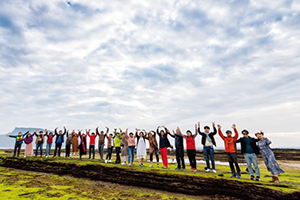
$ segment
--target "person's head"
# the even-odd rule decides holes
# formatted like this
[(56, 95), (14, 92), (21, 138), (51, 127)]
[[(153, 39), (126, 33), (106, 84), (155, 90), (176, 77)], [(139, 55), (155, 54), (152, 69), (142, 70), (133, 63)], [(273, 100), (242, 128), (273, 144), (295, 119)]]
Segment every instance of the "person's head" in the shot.
[(104, 131), (101, 131), (100, 134), (103, 135), (104, 133)]
[(85, 137), (87, 136), (83, 133), (82, 136)]
[(186, 133), (188, 137), (192, 136), (192, 134), (190, 130), (187, 130)]
[(178, 134), (179, 136), (180, 132), (179, 128), (178, 127), (176, 130), (176, 134)]
[(166, 133), (162, 130), (161, 129), (160, 133), (162, 136)]
[(141, 131), (139, 134), (140, 137), (143, 137), (144, 135), (143, 131), (142, 133)]
[(118, 132), (116, 133), (119, 138), (120, 134), (120, 133)]
[(52, 136), (54, 134), (51, 132), (50, 131), (49, 136)]
[(125, 133), (123, 131), (121, 134), (121, 137), (125, 137)]
[(18, 135), (22, 135), (22, 132), (19, 132)]
[(132, 139), (133, 137), (133, 133), (131, 132), (130, 131), (129, 135)]
[(30, 133), (25, 136), (28, 138), (32, 135)]
[(111, 132), (109, 135), (110, 138), (114, 136), (113, 135)]
[(262, 132), (258, 132), (254, 135), (259, 139), (263, 139), (264, 137), (264, 133)]
[(249, 132), (247, 130), (243, 130), (242, 133), (245, 138), (248, 138), (249, 136)]
[(62, 130), (60, 130), (59, 132), (60, 136), (62, 134)]
[(96, 134), (93, 132), (90, 134), (93, 136)]
[(39, 135), (42, 135), (43, 133), (43, 131), (41, 131), (40, 130)]
[(207, 134), (210, 130), (210, 127), (208, 126), (204, 126), (204, 130)]
[(70, 139), (72, 136), (70, 133), (69, 135)]
[(231, 137), (232, 136), (232, 132), (229, 130), (227, 130), (226, 133), (227, 137)]

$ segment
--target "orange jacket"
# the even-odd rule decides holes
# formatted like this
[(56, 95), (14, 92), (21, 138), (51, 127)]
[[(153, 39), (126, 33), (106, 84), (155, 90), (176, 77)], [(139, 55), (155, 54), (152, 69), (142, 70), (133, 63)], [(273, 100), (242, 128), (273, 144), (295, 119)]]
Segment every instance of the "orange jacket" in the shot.
[(218, 133), (223, 140), (224, 140), (225, 144), (225, 151), (228, 153), (236, 153), (235, 143), (237, 140), (238, 136), (238, 132), (235, 128), (234, 130), (235, 134), (234, 138), (232, 137), (228, 138), (230, 137), (224, 137), (224, 135), (223, 135), (221, 130), (219, 129), (218, 128)]

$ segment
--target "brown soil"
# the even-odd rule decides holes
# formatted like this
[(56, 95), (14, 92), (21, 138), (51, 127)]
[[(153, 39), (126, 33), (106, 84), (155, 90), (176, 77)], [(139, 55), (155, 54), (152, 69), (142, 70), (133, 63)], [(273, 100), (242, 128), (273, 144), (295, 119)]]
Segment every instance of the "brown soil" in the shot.
[(0, 157), (0, 165), (6, 167), (25, 170), (56, 174), (59, 175), (67, 175), (78, 178), (87, 178), (96, 181), (102, 181), (121, 184), (129, 186), (135, 186), (164, 191), (199, 196), (226, 197), (241, 199), (300, 199), (300, 192), (295, 192), (291, 194), (285, 194), (279, 191), (278, 191), (256, 186), (250, 183), (245, 183), (238, 181), (222, 179), (202, 178), (184, 175), (174, 175), (144, 172), (138, 172), (133, 170), (114, 167), (108, 167), (100, 165), (80, 165), (65, 163), (61, 163), (42, 161), (41, 160), (33, 161), (20, 158), (4, 157)]

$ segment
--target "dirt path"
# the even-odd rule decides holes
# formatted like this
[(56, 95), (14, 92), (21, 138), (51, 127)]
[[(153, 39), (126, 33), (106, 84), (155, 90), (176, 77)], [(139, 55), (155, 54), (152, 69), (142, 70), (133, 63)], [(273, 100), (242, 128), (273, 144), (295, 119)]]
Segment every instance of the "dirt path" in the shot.
[(113, 167), (107, 167), (100, 165), (83, 165), (81, 166), (73, 164), (49, 162), (40, 160), (32, 161), (20, 158), (19, 159), (10, 157), (0, 157), (0, 164), (1, 166), (38, 172), (51, 173), (59, 175), (67, 175), (78, 178), (86, 178), (95, 181), (101, 181), (121, 184), (123, 185), (141, 187), (175, 193), (186, 194), (196, 196), (209, 196), (216, 197), (220, 196), (231, 197), (241, 199), (300, 199), (300, 192), (296, 192), (292, 194), (285, 194), (278, 191), (256, 186), (254, 184), (241, 182), (232, 180), (207, 178), (202, 178), (190, 176), (161, 174), (157, 173), (141, 172)]

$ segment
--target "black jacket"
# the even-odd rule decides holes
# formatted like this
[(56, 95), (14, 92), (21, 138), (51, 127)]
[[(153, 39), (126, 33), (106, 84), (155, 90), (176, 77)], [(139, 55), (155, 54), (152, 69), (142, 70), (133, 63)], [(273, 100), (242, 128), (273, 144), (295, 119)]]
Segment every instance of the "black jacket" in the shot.
[(168, 133), (171, 137), (175, 138), (175, 148), (178, 149), (182, 148), (183, 150), (183, 136), (179, 134), (171, 134), (169, 131)]
[[(259, 139), (257, 139), (249, 137), (250, 139), (250, 145), (256, 155), (258, 155), (260, 150), (259, 151), (259, 147), (256, 144), (257, 141), (259, 141)], [(244, 137), (242, 137), (235, 142), (237, 143), (241, 143), (241, 152), (244, 154), (246, 150), (246, 142)]]
[(60, 135), (58, 134), (56, 129), (55, 128), (56, 141), (55, 139), (56, 144), (59, 137), (60, 136), (61, 136), (61, 140), (63, 144), (64, 142), (64, 136), (66, 133), (66, 129), (64, 129), (64, 133)]
[[(211, 139), (214, 146), (216, 146), (216, 141), (215, 143), (214, 135), (218, 134), (217, 133), (217, 129), (214, 127), (213, 126), (214, 131), (209, 133), (209, 135), (208, 135)], [(206, 138), (206, 134), (204, 132), (200, 132), (200, 128), (198, 128), (198, 132), (202, 137), (202, 138), (201, 142), (203, 146), (205, 146)]]

